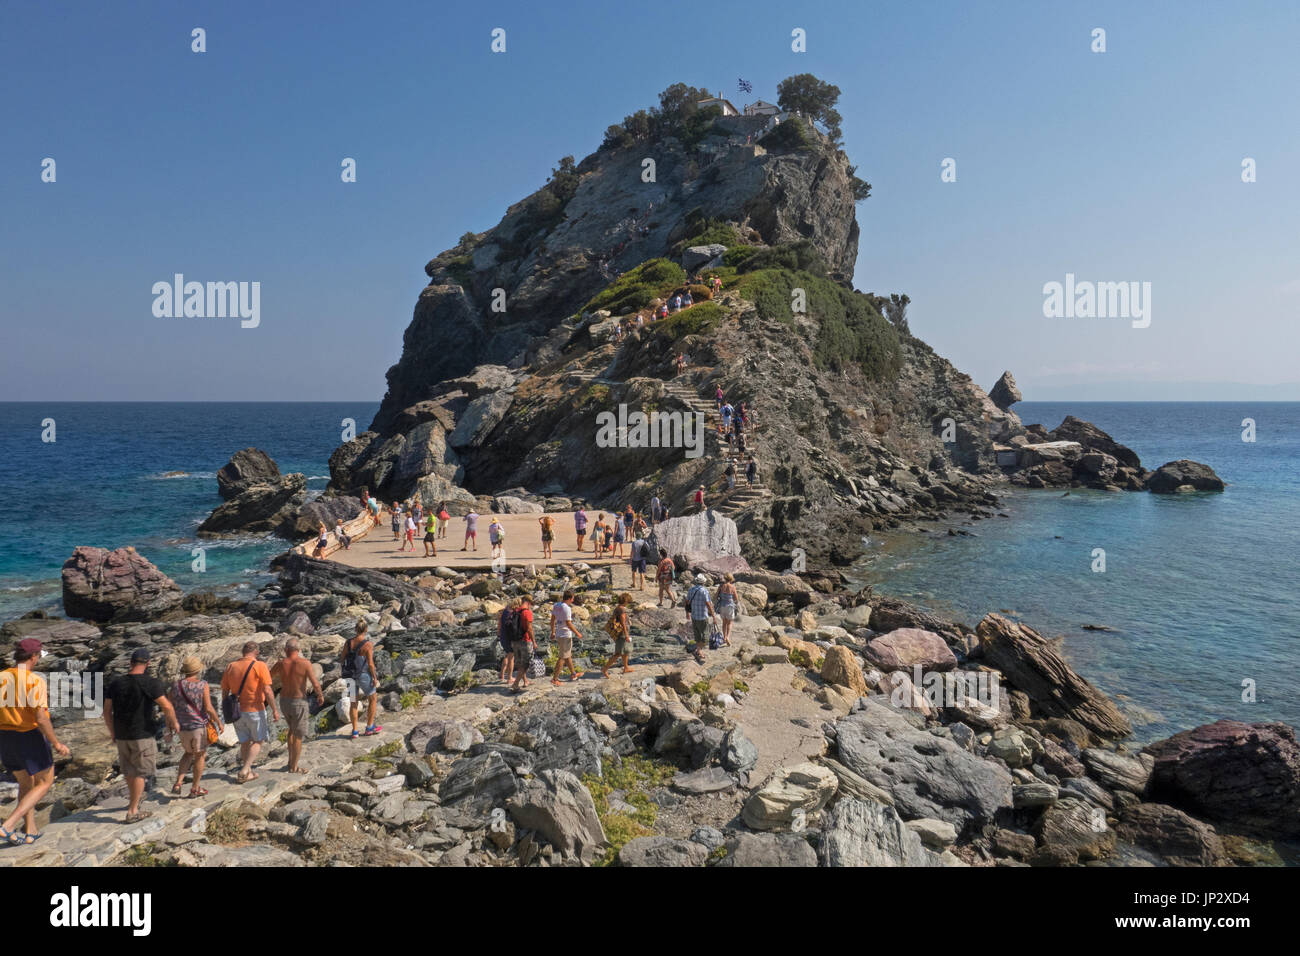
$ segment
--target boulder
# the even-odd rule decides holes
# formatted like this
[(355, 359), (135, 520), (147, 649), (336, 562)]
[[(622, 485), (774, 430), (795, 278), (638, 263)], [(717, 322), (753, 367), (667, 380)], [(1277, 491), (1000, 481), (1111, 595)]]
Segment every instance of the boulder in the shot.
[(473, 756), (461, 758), (453, 764), (439, 786), (439, 796), (444, 806), (454, 806), (462, 804), (485, 813), (502, 805), (519, 790), (519, 782), (503, 755), (490, 751)]
[(515, 376), (505, 365), (485, 364), (476, 367), (461, 377), (450, 379), (443, 383), (444, 387), (449, 390), (461, 390), (472, 400), (485, 393), (512, 387), (515, 383)]
[(904, 823), (893, 808), (876, 802), (847, 797), (840, 800), (827, 814), (823, 822), (819, 853), (821, 864), (832, 867), (867, 867), (940, 866), (937, 856), (925, 848), (921, 836)]
[(447, 439), (448, 444), (455, 448), (476, 448), (482, 445), (504, 418), (513, 402), (513, 394), (508, 391), (493, 391), (472, 400), (460, 417), (455, 429)]
[(591, 863), (597, 850), (606, 843), (605, 834), (590, 794), (575, 775), (565, 770), (542, 770), (532, 779), (527, 781), (507, 806), (516, 826), (536, 831), (562, 854), (575, 855), (585, 863)]
[(861, 709), (836, 723), (836, 745), (841, 763), (869, 783), (889, 793), (902, 815), (909, 818), (938, 818), (953, 824), (959, 831), (971, 824), (991, 823), (998, 810), (1012, 805), (1012, 776), (1002, 765), (977, 757), (951, 741), (914, 726), (907, 716), (872, 697), (860, 699)]
[(1102, 859), (1114, 849), (1116, 838), (1115, 832), (1107, 827), (1104, 813), (1082, 801), (1071, 798), (1064, 798), (1047, 808), (1037, 823), (1036, 831), (1040, 844), (1076, 853), (1079, 859)]
[(1139, 456), (1127, 447), (1118, 443), (1109, 435), (1092, 424), (1072, 416), (1067, 416), (1061, 424), (1051, 434), (1051, 438), (1055, 441), (1077, 442), (1085, 450), (1103, 452), (1113, 457), (1123, 466), (1133, 468), (1141, 468)]
[(1027, 695), (1034, 708), (1043, 716), (1071, 718), (1103, 738), (1127, 737), (1133, 730), (1129, 721), (1105, 695), (1071, 668), (1050, 641), (1029, 627), (992, 612), (981, 620), (977, 628), (982, 658), (1002, 673), (1013, 687)]
[(1005, 411), (1013, 404), (1022, 400), (1022, 395), (1010, 371), (1005, 371), (988, 393), (989, 397), (997, 407)]
[(723, 742), (723, 748), (721, 760), (723, 767), (732, 772), (742, 773), (751, 769), (756, 765), (759, 758), (759, 751), (755, 744), (738, 728), (732, 728), (726, 735)]
[(284, 528), (293, 528), (296, 524), (296, 516), (306, 500), (306, 479), (302, 474), (294, 473), (273, 479), (257, 481), (247, 485), (237, 494), (217, 507), (197, 529), (197, 533), (201, 538), (239, 533), (281, 533)]
[(1250, 833), (1279, 838), (1300, 837), (1300, 751), (1293, 728), (1283, 723), (1250, 723), (1222, 720), (1177, 734), (1147, 747), (1145, 752), (1155, 757), (1149, 789), (1151, 799), (1176, 806)]
[(1190, 460), (1182, 459), (1165, 463), (1146, 478), (1146, 486), (1149, 491), (1156, 493), (1173, 493), (1185, 491), (1201, 491), (1220, 492), (1224, 490), (1225, 484), (1209, 466)]
[(619, 865), (627, 867), (697, 867), (703, 865), (710, 852), (708, 847), (699, 842), (671, 838), (663, 836), (636, 837), (621, 848), (618, 855)]
[(1125, 810), (1116, 829), (1117, 836), (1121, 839), (1156, 853), (1172, 865), (1206, 867), (1227, 865), (1228, 856), (1218, 835), (1212, 827), (1171, 806), (1153, 803), (1140, 803)]
[(724, 846), (726, 854), (716, 866), (727, 867), (813, 867), (817, 865), (817, 854), (802, 835), (789, 833), (742, 833), (731, 837)]
[(79, 545), (62, 567), (62, 594), (65, 613), (70, 617), (96, 621), (137, 621), (159, 616), (179, 605), (184, 596), (180, 587), (132, 547), (110, 550)]
[(278, 466), (266, 453), (256, 448), (250, 447), (236, 452), (227, 463), (216, 474), (219, 495), (225, 500), (229, 500), (237, 496), (249, 486), (255, 483), (273, 481), (281, 476)]
[(290, 539), (298, 538), (314, 537), (318, 534), (319, 523), (323, 522), (330, 531), (335, 531), (337, 519), (342, 519), (345, 525), (355, 519), (361, 514), (363, 506), (359, 498), (344, 496), (321, 496), (305, 502), (291, 515), (286, 518), (276, 532), (281, 536)]
[(1091, 775), (1109, 790), (1125, 790), (1140, 796), (1145, 793), (1155, 760), (1149, 753), (1131, 756), (1104, 749), (1090, 748), (1082, 751), (1081, 756)]
[(829, 684), (847, 687), (857, 696), (865, 695), (869, 690), (857, 659), (847, 647), (837, 645), (827, 650), (820, 674), (821, 678)]
[(742, 818), (747, 825), (756, 830), (788, 829), (793, 825), (799, 828), (828, 803), (838, 788), (838, 780), (834, 773), (824, 767), (809, 762), (778, 771), (773, 780), (751, 796), (743, 807)]
[(687, 247), (682, 253), (681, 262), (683, 269), (690, 273), (708, 266), (725, 253), (727, 247), (719, 243), (714, 243), (705, 245)]
[(882, 671), (911, 671), (918, 665), (923, 672), (954, 670), (958, 660), (942, 637), (931, 631), (905, 626), (875, 638), (866, 645), (863, 656)]
[(681, 517), (671, 518), (656, 525), (646, 538), (651, 548), (650, 553), (657, 554), (659, 550), (666, 551), (670, 556), (691, 555), (698, 559), (705, 556), (742, 555), (735, 521), (719, 512), (709, 509), (702, 513)]

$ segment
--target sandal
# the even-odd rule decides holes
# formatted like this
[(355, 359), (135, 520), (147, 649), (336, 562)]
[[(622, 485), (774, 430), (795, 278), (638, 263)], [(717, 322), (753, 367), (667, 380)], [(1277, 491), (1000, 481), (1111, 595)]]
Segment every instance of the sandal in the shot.
[(13, 833), (10, 839), (10, 844), (18, 846), (31, 845), (41, 838), (42, 834), (21, 834)]
[(182, 792), (182, 782), (179, 778), (175, 783), (171, 789), (171, 793), (176, 796), (180, 796)]
[(142, 810), (134, 814), (128, 814), (125, 819), (126, 824), (130, 824), (135, 823), (152, 816), (152, 811)]
[(15, 832), (7, 830), (0, 826), (0, 843), (13, 844), (19, 835)]
[(192, 788), (188, 795), (191, 798), (206, 796), (209, 792), (207, 789), (199, 787), (200, 788)]

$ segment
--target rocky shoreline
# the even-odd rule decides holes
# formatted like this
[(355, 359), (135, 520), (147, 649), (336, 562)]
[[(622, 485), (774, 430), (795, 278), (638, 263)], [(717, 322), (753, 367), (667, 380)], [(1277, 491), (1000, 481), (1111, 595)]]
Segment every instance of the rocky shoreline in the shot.
[[(408, 578), (289, 554), (275, 583), (246, 603), (213, 605), (197, 594), (160, 604), (161, 576), (133, 551), (94, 555), (81, 548), (69, 567), (93, 563), (130, 568), (134, 593), (119, 573), (112, 621), (96, 624), (33, 615), (4, 625), (5, 638), (38, 637), (50, 652), (43, 669), (83, 668), (121, 674), (134, 647), (151, 647), (157, 677), (174, 679), (182, 657), (197, 653), (212, 680), (251, 638), (274, 660), (287, 637), (298, 636), (334, 703), (343, 692), (336, 653), (357, 619), (366, 619), (378, 641), (384, 723), (404, 728), (369, 751), (336, 734), (334, 708), (323, 711), (305, 751), (329, 748), (329, 758), (305, 780), (283, 780), (263, 794), (223, 785), (198, 821), (195, 806), (164, 804), (154, 829), (112, 823), (92, 841), (83, 830), (121, 799), (124, 786), (98, 720), (72, 722), (58, 709), (55, 720), (74, 751), (41, 811), (51, 821), (43, 845), (11, 851), (2, 862), (66, 862), (95, 841), (93, 863), (237, 865), (287, 864), (498, 865), (1244, 865), (1281, 862), (1272, 841), (1300, 838), (1300, 749), (1289, 726), (1218, 721), (1131, 752), (1122, 742), (1131, 729), (1121, 710), (1065, 663), (1052, 643), (1023, 623), (990, 613), (974, 628), (942, 620), (905, 602), (846, 589), (830, 574), (736, 573), (743, 608), (729, 648), (707, 652), (703, 668), (685, 656), (683, 612), (641, 599), (633, 610), (634, 674), (601, 679), (596, 664), (607, 650), (601, 629), (618, 591), (608, 570), (575, 565), (468, 574), (445, 569)], [(577, 589), (587, 677), (555, 689), (544, 677), (519, 699), (497, 682), (496, 614), (510, 598), (528, 593), (544, 608), (565, 588)], [(237, 750), (215, 748), (208, 774), (224, 782)], [(156, 801), (174, 774), (178, 747), (161, 755)], [(282, 746), (271, 745), (263, 776), (281, 777)], [(683, 574), (708, 563), (677, 558)], [(698, 530), (682, 527), (679, 540), (698, 539)], [(671, 519), (686, 526), (708, 517)]]

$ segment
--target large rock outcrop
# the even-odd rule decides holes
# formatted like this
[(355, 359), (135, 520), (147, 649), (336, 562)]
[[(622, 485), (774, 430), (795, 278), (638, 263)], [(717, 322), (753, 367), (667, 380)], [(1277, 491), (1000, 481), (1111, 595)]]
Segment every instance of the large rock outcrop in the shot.
[(1146, 484), (1149, 491), (1156, 493), (1171, 493), (1195, 491), (1222, 492), (1225, 487), (1224, 483), (1209, 466), (1185, 458), (1167, 463), (1148, 476)]
[(216, 508), (197, 530), (198, 535), (203, 537), (247, 533), (277, 532), (288, 522), (295, 523), (297, 513), (306, 500), (306, 478), (301, 474), (295, 473), (270, 480), (254, 482), (245, 486), (239, 493)]
[(991, 612), (978, 625), (979, 648), (984, 660), (1001, 672), (1012, 687), (1025, 693), (1039, 716), (1071, 718), (1103, 738), (1121, 738), (1133, 733), (1131, 723), (1105, 695), (1070, 667), (1049, 640), (1031, 628)]
[(111, 550), (80, 545), (62, 567), (62, 589), (64, 609), (68, 616), (101, 622), (113, 620), (143, 620), (160, 615), (178, 606), (184, 597), (181, 588), (132, 547)]
[(217, 473), (218, 492), (224, 500), (230, 500), (255, 483), (273, 481), (281, 476), (280, 468), (269, 455), (257, 448), (249, 447), (236, 452), (227, 463)]

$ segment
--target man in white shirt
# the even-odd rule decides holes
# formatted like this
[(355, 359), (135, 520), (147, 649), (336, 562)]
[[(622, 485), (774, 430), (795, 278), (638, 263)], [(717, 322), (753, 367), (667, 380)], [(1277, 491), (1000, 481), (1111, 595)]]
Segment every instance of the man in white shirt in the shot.
[(552, 682), (555, 686), (560, 684), (560, 674), (566, 664), (571, 674), (571, 681), (579, 679), (584, 672), (577, 671), (573, 659), (573, 644), (575, 637), (582, 640), (582, 636), (574, 624), (572, 604), (574, 600), (574, 592), (566, 589), (561, 600), (553, 606), (551, 614), (551, 631), (557, 647), (558, 659), (553, 672)]

